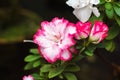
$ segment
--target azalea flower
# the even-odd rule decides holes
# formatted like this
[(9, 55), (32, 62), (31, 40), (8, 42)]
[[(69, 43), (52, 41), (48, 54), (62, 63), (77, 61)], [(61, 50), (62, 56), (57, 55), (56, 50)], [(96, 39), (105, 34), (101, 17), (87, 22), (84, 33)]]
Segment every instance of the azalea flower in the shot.
[(106, 38), (108, 34), (107, 35), (108, 30), (108, 26), (102, 22), (100, 21), (96, 21), (91, 31), (89, 39), (90, 41), (91, 42), (95, 44), (97, 44)]
[(34, 78), (30, 75), (26, 76), (25, 77), (24, 75), (23, 80), (34, 80)]
[(70, 60), (72, 56), (70, 51), (70, 47), (74, 45), (75, 43), (74, 39), (73, 41), (73, 36), (76, 32), (76, 28), (74, 24), (69, 22), (69, 21), (62, 18), (63, 19), (60, 19), (56, 17), (57, 18), (54, 18), (51, 22), (45, 21), (42, 22), (41, 25), (42, 28), (38, 30), (36, 34), (34, 36), (34, 43), (38, 44), (39, 48), (39, 50), (44, 58), (49, 62), (52, 63), (56, 61), (58, 59), (63, 60), (67, 61), (65, 60)]
[(87, 38), (88, 37), (91, 30), (91, 23), (89, 22), (84, 23), (80, 22), (78, 22), (76, 23), (77, 33), (75, 35), (76, 39), (80, 39)]
[(90, 17), (92, 13), (92, 11), (97, 18), (98, 16), (99, 18), (100, 14), (98, 10), (97, 7), (93, 7), (93, 5), (96, 5), (100, 3), (100, 0), (69, 0), (65, 3), (74, 8), (73, 14), (81, 21), (84, 22), (88, 21), (88, 20)]

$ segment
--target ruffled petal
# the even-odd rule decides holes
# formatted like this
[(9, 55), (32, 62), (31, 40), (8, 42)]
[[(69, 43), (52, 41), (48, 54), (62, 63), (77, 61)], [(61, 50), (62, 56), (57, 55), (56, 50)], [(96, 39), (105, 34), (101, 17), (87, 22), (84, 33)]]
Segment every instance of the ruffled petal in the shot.
[(61, 49), (57, 46), (54, 45), (54, 46), (48, 48), (44, 48), (40, 47), (39, 48), (40, 51), (43, 56), (48, 62), (53, 63), (60, 57)]
[(38, 44), (40, 46), (46, 48), (44, 47), (49, 47), (55, 44), (56, 43), (46, 38), (45, 36), (41, 35), (42, 36), (38, 35), (40, 36), (34, 35), (34, 40), (33, 38), (34, 43)]
[(71, 59), (72, 57), (72, 55), (68, 49), (64, 49), (66, 50), (63, 50), (61, 54), (60, 59), (66, 61)]
[(61, 49), (65, 49), (75, 44), (75, 41), (71, 38), (74, 36), (69, 35), (69, 36), (64, 38), (61, 42), (61, 43), (58, 44)]

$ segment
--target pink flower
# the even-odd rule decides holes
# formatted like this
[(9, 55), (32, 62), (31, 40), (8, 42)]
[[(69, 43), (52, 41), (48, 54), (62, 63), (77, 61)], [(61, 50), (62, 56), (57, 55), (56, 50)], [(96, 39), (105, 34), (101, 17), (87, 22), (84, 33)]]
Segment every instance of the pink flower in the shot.
[(107, 35), (108, 30), (108, 26), (102, 22), (100, 21), (96, 21), (91, 31), (90, 36), (89, 38), (92, 43), (97, 44), (107, 37), (108, 33)]
[(26, 76), (25, 77), (24, 75), (23, 80), (34, 80), (34, 78), (30, 75)]
[(77, 30), (77, 34), (75, 35), (76, 39), (88, 38), (86, 37), (88, 37), (91, 30), (91, 23), (89, 22), (84, 23), (80, 22), (77, 22), (76, 25)]
[(49, 62), (52, 63), (56, 61), (58, 59), (67, 61), (65, 60), (67, 60), (71, 59), (72, 55), (71, 57), (70, 47), (74, 45), (75, 43), (74, 39), (73, 41), (73, 36), (76, 32), (76, 28), (74, 24), (73, 23), (69, 23), (68, 20), (56, 18), (54, 18), (51, 22), (45, 21), (41, 23), (41, 25), (42, 29), (39, 29), (37, 33), (34, 36), (34, 43), (38, 44), (39, 48), (39, 50), (44, 58)]

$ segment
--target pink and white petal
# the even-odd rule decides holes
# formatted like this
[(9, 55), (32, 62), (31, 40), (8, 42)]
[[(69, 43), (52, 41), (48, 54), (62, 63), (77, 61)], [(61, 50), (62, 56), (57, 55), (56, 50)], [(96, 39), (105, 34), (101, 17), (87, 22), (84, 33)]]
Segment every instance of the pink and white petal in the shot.
[(63, 49), (60, 57), (61, 60), (67, 61), (71, 59), (72, 57), (72, 55), (68, 49), (65, 49), (64, 51)]
[(60, 57), (61, 49), (57, 46), (53, 46), (48, 48), (43, 48), (41, 47), (40, 49), (41, 53), (46, 60), (51, 63), (53, 63)]
[(68, 34), (72, 35), (76, 33), (77, 31), (76, 32), (76, 28), (75, 24), (71, 23), (69, 23), (66, 28), (65, 30), (65, 34), (63, 35), (68, 36), (70, 35)]
[(55, 25), (51, 22), (49, 22), (45, 21), (41, 23), (42, 29), (44, 32), (50, 35), (55, 35), (55, 31), (54, 33), (55, 30), (54, 29)]
[(61, 49), (65, 49), (75, 44), (76, 43), (72, 38), (74, 37), (70, 35), (69, 36), (64, 38), (61, 42), (61, 43), (58, 44)]
[(34, 36), (34, 40), (33, 38), (34, 43), (35, 43), (42, 47), (49, 47), (55, 44), (54, 42), (46, 38), (45, 36), (41, 35), (39, 36)]

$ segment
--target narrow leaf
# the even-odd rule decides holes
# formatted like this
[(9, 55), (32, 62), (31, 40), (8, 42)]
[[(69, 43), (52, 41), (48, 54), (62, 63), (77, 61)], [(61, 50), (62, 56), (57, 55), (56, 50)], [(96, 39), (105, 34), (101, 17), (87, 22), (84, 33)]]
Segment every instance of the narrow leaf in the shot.
[(65, 78), (68, 80), (77, 80), (77, 77), (72, 73), (64, 73)]
[(49, 72), (49, 71), (52, 67), (52, 65), (50, 64), (46, 64), (40, 68), (40, 71), (43, 72)]
[(113, 39), (119, 34), (120, 28), (115, 26), (114, 27), (110, 27), (109, 30), (108, 35), (106, 39), (109, 40)]
[(27, 62), (31, 62), (36, 60), (40, 58), (40, 56), (38, 55), (29, 55), (25, 57), (24, 61)]
[(110, 41), (106, 42), (105, 50), (106, 49), (108, 51), (113, 52), (115, 48), (115, 43), (113, 41)]
[(39, 54), (39, 53), (38, 49), (30, 49), (30, 52), (34, 54)]
[(36, 67), (40, 66), (41, 63), (40, 60), (38, 60), (33, 63), (33, 67)]
[(72, 64), (68, 65), (65, 69), (65, 71), (75, 72), (80, 71), (80, 67), (78, 65), (74, 64)]
[(64, 71), (65, 67), (66, 66), (61, 66), (50, 70), (49, 74), (48, 75), (49, 78), (51, 78), (55, 77), (59, 75)]
[(33, 68), (33, 63), (31, 62), (32, 63), (27, 63), (24, 68), (24, 70), (29, 70)]
[(116, 5), (113, 5), (113, 7), (117, 15), (120, 16), (120, 7)]

